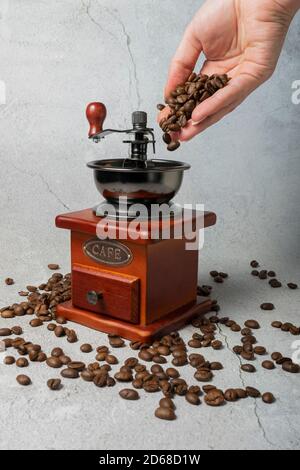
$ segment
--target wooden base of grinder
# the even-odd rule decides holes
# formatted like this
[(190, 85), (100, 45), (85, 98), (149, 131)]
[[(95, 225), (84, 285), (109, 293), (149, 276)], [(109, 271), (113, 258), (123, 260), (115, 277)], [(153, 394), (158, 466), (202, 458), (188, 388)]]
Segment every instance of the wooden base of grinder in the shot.
[(72, 306), (71, 301), (58, 305), (57, 310), (57, 314), (67, 319), (89, 327), (106, 333), (115, 334), (132, 341), (150, 342), (154, 339), (179, 329), (190, 322), (194, 318), (211, 311), (212, 303), (210, 299), (203, 297), (197, 297), (197, 301), (192, 305), (180, 308), (179, 310), (171, 313), (165, 317), (146, 326), (135, 325), (116, 319), (110, 318), (106, 316), (89, 312)]

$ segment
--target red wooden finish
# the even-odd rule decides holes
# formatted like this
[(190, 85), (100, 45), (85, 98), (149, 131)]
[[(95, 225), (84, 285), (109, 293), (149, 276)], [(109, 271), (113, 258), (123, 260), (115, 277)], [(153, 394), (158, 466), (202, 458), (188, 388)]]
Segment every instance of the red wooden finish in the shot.
[(106, 117), (107, 112), (106, 108), (104, 104), (99, 102), (92, 102), (87, 106), (86, 111), (86, 116), (89, 122), (90, 126), (88, 136), (91, 137), (103, 131), (103, 124)]
[[(182, 220), (174, 218), (169, 221), (148, 221), (143, 223), (142, 228), (143, 229), (138, 231), (143, 235), (136, 240), (136, 230), (131, 226), (130, 222), (125, 222), (119, 223), (118, 221), (110, 220), (110, 227), (115, 227), (116, 229), (117, 239), (123, 240), (130, 239), (134, 240), (134, 243), (148, 244), (150, 242), (155, 242), (158, 240), (151, 240), (151, 230), (154, 229), (163, 230), (164, 226), (170, 225), (172, 229), (178, 224), (182, 224)], [(88, 233), (94, 235), (96, 234), (97, 226), (102, 221), (101, 217), (97, 217), (94, 213), (92, 209), (87, 209), (76, 212), (58, 215), (55, 222), (57, 227), (79, 232)], [(191, 217), (194, 222), (198, 218), (203, 218), (202, 225), (205, 228), (214, 225), (216, 222), (216, 213), (206, 211), (203, 213), (196, 211), (191, 211)]]
[[(97, 271), (82, 266), (74, 265), (72, 269), (72, 298), (74, 306), (95, 312), (96, 314), (100, 313), (106, 315), (133, 323), (139, 323), (139, 279), (135, 277), (126, 275), (120, 275), (106, 271)], [(95, 305), (88, 302), (87, 296), (89, 291), (94, 291), (101, 296)]]
[(182, 307), (176, 311), (171, 313), (167, 316), (146, 326), (134, 325), (120, 320), (114, 319), (100, 315), (96, 315), (90, 312), (73, 307), (71, 302), (67, 302), (63, 304), (58, 305), (58, 314), (70, 320), (87, 326), (94, 329), (107, 333), (119, 335), (129, 340), (133, 341), (150, 342), (157, 337), (164, 335), (181, 328), (188, 323), (194, 318), (211, 310), (212, 304), (210, 299), (198, 297), (196, 302), (192, 305), (187, 307)]

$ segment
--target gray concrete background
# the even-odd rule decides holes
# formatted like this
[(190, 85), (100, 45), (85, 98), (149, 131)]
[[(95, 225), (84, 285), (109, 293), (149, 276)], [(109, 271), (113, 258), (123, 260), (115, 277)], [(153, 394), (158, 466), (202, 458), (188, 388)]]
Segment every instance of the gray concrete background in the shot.
[[(0, 105), (1, 190), (0, 280), (11, 275), (17, 280), (14, 287), (0, 286), (1, 306), (17, 300), (16, 293), (28, 283), (40, 282), (49, 276), (48, 262), (59, 262), (65, 273), (69, 268), (68, 234), (53, 227), (57, 213), (89, 207), (99, 200), (90, 173), (85, 164), (88, 160), (120, 155), (119, 137), (113, 137), (97, 146), (87, 141), (86, 103), (95, 100), (105, 101), (108, 108), (107, 124), (121, 128), (129, 123), (130, 113), (138, 108), (146, 110), (155, 127), (156, 103), (161, 101), (168, 66), (185, 26), (202, 2), (193, 0), (129, 0), (51, 0), (0, 0), (0, 79), (6, 83), (6, 105)], [(290, 356), (293, 337), (270, 329), (269, 323), (275, 316), (299, 323), (299, 291), (273, 290), (249, 276), (249, 261), (257, 257), (265, 266), (276, 270), (282, 280), (299, 280), (300, 193), (299, 122), (300, 105), (294, 105), (291, 100), (293, 80), (300, 80), (299, 41), (300, 15), (292, 23), (275, 76), (232, 114), (197, 138), (181, 147), (174, 157), (192, 163), (192, 170), (187, 174), (177, 202), (199, 202), (218, 213), (218, 225), (207, 232), (200, 271), (202, 282), (208, 282), (207, 270), (214, 268), (229, 271), (231, 277), (226, 284), (215, 289), (224, 313), (241, 322), (253, 315), (266, 326), (257, 335), (270, 352), (277, 349)], [(216, 410), (202, 405), (196, 410), (181, 400), (178, 406), (178, 421), (166, 424), (153, 418), (157, 397), (146, 395), (137, 403), (120, 402), (116, 390), (96, 390), (92, 384), (67, 382), (62, 392), (50, 393), (45, 386), (45, 380), (53, 374), (44, 366), (31, 365), (29, 372), (35, 383), (26, 390), (15, 385), (16, 368), (0, 366), (0, 386), (1, 448), (146, 448), (299, 448), (299, 379), (277, 370), (272, 372), (261, 370), (254, 376), (239, 375), (237, 360), (227, 347), (223, 353), (207, 351), (207, 358), (220, 357), (226, 369), (217, 374), (215, 384), (222, 386), (239, 386), (243, 381), (274, 392), (278, 399), (273, 406), (248, 400)], [(31, 340), (40, 341), (48, 352), (56, 344), (45, 328), (32, 330), (22, 318), (21, 323)], [(106, 340), (101, 334), (77, 327), (81, 342), (89, 340), (96, 346)], [(277, 314), (262, 314), (258, 307), (261, 301), (274, 300)], [(80, 359), (79, 345), (66, 344), (66, 351)], [(224, 330), (231, 348), (237, 340), (235, 334)], [(158, 144), (158, 157), (167, 157), (163, 144)], [(1, 326), (18, 323), (1, 320)], [(188, 338), (189, 328), (182, 333)], [(125, 357), (126, 351), (117, 354)]]

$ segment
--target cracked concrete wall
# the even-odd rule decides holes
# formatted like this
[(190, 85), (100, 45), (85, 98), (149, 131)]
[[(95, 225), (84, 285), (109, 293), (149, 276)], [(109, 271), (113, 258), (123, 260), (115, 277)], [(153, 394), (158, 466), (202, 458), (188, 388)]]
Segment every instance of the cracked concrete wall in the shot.
[[(66, 236), (54, 228), (53, 220), (57, 213), (90, 206), (98, 200), (91, 173), (84, 165), (91, 159), (124, 155), (120, 139), (114, 136), (97, 146), (87, 140), (86, 104), (93, 100), (103, 100), (108, 106), (107, 124), (118, 128), (129, 124), (131, 111), (140, 108), (146, 110), (158, 133), (158, 157), (167, 157), (155, 120), (156, 113), (155, 104), (161, 100), (169, 62), (187, 23), (202, 2), (198, 0), (186, 0), (183, 7), (181, 0), (113, 0), (0, 0), (0, 78), (6, 85), (6, 104), (0, 106), (1, 196), (1, 221), (2, 266), (10, 266), (11, 254), (6, 248), (7, 240), (15, 240), (14, 257), (35, 265), (31, 257), (43, 258), (45, 243), (57, 252), (57, 257), (67, 259), (65, 244)], [(246, 257), (261, 256), (279, 259), (289, 259), (292, 264), (299, 260), (300, 210), (299, 180), (300, 172), (299, 143), (299, 106), (291, 104), (292, 82), (300, 78), (299, 41), (300, 14), (291, 27), (276, 73), (270, 81), (254, 94), (235, 112), (194, 140), (182, 146), (174, 157), (192, 163), (192, 171), (186, 174), (182, 189), (177, 198), (178, 202), (200, 202), (219, 214), (218, 226), (207, 234), (204, 258), (209, 262), (230, 263), (238, 250)]]

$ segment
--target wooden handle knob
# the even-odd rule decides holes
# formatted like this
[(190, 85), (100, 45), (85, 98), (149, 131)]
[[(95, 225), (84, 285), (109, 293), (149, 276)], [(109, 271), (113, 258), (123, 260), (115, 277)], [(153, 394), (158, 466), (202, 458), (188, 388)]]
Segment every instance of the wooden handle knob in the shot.
[(106, 117), (107, 112), (106, 108), (104, 104), (99, 102), (92, 102), (87, 106), (86, 111), (86, 116), (89, 122), (90, 126), (89, 133), (88, 132), (89, 137), (92, 137), (97, 134), (103, 131), (103, 124)]

